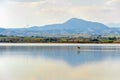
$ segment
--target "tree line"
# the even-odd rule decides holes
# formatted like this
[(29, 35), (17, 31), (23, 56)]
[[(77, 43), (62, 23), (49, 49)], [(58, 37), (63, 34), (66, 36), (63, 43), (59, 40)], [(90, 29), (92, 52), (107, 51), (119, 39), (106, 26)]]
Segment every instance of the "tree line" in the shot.
[(11, 36), (0, 36), (0, 42), (3, 43), (119, 43), (120, 41), (120, 39), (116, 37), (107, 37), (101, 38), (103, 37), (97, 38), (78, 38), (80, 37), (76, 38), (62, 37), (32, 37), (34, 36), (30, 37), (25, 37)]

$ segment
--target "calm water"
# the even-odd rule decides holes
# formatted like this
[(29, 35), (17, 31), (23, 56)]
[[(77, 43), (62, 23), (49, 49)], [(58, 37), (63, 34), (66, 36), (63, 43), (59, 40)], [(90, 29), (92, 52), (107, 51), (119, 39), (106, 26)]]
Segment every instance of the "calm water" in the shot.
[(120, 80), (120, 47), (118, 46), (81, 46), (81, 50), (77, 49), (77, 46), (0, 46), (0, 80)]

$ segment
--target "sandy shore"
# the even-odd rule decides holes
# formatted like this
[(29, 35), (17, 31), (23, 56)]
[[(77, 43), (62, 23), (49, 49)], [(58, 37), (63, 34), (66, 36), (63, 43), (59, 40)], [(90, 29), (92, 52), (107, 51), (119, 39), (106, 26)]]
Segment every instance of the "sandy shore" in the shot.
[(71, 43), (0, 43), (0, 46), (120, 46), (120, 44), (85, 44), (87, 43), (83, 44)]

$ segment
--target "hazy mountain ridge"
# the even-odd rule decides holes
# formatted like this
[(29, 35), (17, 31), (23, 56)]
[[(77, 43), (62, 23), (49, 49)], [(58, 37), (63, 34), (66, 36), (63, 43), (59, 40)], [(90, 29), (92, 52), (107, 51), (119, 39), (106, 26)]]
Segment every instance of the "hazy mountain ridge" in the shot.
[(44, 26), (35, 26), (28, 28), (17, 28), (19, 29), (15, 28), (9, 29), (0, 28), (0, 34), (5, 35), (21, 36), (39, 36), (54, 35), (52, 36), (56, 35), (60, 35), (71, 34), (82, 34), (80, 33), (89, 34), (102, 34), (100, 35), (105, 34), (120, 34), (120, 29), (113, 28), (109, 28), (109, 27), (101, 23), (88, 21), (83, 20), (81, 19), (73, 18), (61, 24), (46, 25)]
[(108, 26), (118, 28), (120, 27), (120, 23), (109, 23)]

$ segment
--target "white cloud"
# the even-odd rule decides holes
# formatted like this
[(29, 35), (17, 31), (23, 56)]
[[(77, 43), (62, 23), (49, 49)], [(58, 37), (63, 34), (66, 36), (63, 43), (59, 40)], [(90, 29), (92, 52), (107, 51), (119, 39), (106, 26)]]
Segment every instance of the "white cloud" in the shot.
[(38, 2), (42, 0), (12, 0), (10, 1), (19, 2)]
[(111, 0), (106, 3), (108, 6), (109, 6), (117, 8), (120, 8), (120, 0)]
[[(119, 8), (119, 0), (91, 0), (93, 1), (88, 0), (82, 1), (84, 0), (9, 0), (7, 5), (6, 12), (1, 10), (0, 8), (0, 12), (2, 11), (4, 13), (0, 13), (0, 14), (0, 16), (5, 17), (7, 17), (3, 20), (4, 19), (0, 19), (1, 22), (0, 27), (2, 23), (4, 27), (5, 26), (10, 26), (15, 27), (17, 26), (22, 27), (27, 25), (28, 23), (30, 26), (37, 25), (41, 25), (57, 23), (63, 22), (68, 19), (74, 17), (76, 17), (89, 20), (105, 23), (119, 23), (120, 19), (120, 15), (119, 17), (120, 12), (118, 8)], [(6, 8), (1, 8), (4, 9)], [(5, 16), (7, 15), (8, 17)]]

